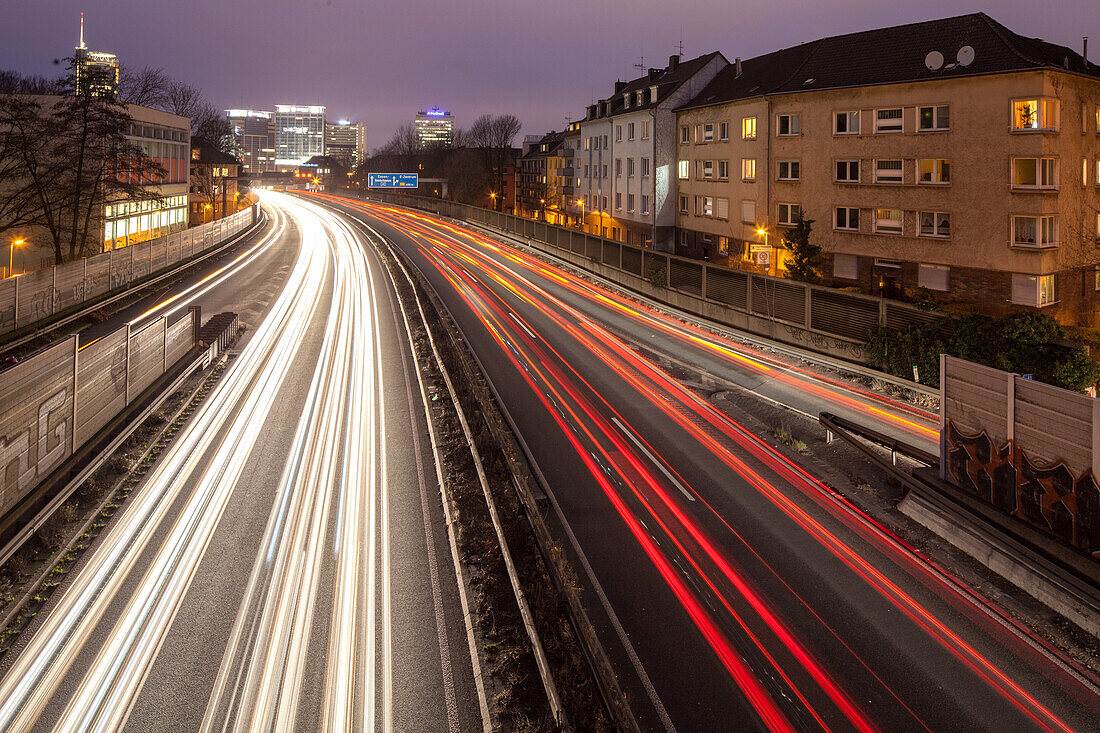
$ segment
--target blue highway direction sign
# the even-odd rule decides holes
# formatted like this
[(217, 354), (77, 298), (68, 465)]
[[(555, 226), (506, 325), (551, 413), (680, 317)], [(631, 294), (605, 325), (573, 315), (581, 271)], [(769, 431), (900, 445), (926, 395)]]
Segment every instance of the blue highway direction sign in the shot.
[(418, 188), (418, 174), (414, 173), (368, 173), (368, 188)]

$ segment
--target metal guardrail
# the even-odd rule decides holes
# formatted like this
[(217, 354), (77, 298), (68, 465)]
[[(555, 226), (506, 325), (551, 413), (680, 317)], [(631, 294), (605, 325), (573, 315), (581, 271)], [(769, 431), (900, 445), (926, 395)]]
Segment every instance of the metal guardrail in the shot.
[[(831, 443), (835, 437), (839, 437), (862, 449), (864, 445), (850, 436), (857, 435), (890, 450), (890, 467), (896, 467), (898, 454), (904, 455), (929, 466), (938, 466), (939, 459), (937, 455), (900, 441), (895, 437), (861, 425), (852, 421), (823, 411), (819, 416), (819, 422), (826, 430), (826, 442)], [(874, 454), (868, 454), (880, 461), (881, 457)]]

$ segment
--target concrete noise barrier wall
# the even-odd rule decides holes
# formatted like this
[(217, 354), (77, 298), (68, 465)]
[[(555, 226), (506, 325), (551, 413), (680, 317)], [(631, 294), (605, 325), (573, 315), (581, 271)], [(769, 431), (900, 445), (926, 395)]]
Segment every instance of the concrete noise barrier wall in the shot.
[(999, 370), (943, 355), (941, 359), (941, 477), (1013, 516), (1100, 560), (1100, 428), (1100, 400)]
[(76, 334), (0, 372), (0, 515), (6, 514), (44, 478), (142, 393), (148, 386), (188, 354), (195, 345), (195, 313), (189, 313), (169, 327), (164, 316), (132, 334), (128, 325), (78, 350)]
[(156, 274), (219, 245), (248, 227), (257, 219), (256, 205), (219, 220), (152, 240), (113, 250), (84, 259), (0, 280), (0, 337), (80, 306), (113, 290), (124, 288), (137, 281)]

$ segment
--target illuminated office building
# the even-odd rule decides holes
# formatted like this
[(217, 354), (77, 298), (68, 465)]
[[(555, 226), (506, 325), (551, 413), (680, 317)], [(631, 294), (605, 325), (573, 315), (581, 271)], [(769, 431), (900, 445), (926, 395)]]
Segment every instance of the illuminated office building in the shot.
[(84, 42), (84, 18), (81, 12), (80, 31), (80, 41), (74, 52), (75, 90), (77, 95), (106, 96), (117, 96), (119, 84), (119, 61), (114, 54), (88, 50)]
[(274, 114), (275, 130), (275, 165), (277, 170), (293, 170), (312, 157), (324, 154), (325, 120), (326, 107), (318, 105), (276, 105)]
[(345, 118), (333, 123), (327, 123), (325, 135), (325, 156), (341, 160), (350, 170), (362, 162), (365, 157), (365, 128), (361, 123), (353, 122)]
[(415, 127), (417, 147), (421, 149), (436, 147), (453, 147), (455, 135), (455, 121), (453, 115), (446, 111), (435, 108), (417, 113), (415, 120)]
[(238, 109), (226, 110), (227, 118), (233, 133), (235, 149), (234, 153), (241, 161), (242, 168), (251, 173), (269, 172), (276, 170), (275, 161), (276, 135), (274, 118), (272, 112)]

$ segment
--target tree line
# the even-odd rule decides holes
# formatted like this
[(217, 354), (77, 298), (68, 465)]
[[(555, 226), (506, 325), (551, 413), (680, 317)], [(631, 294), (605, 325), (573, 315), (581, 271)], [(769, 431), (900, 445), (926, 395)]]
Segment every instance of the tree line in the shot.
[(159, 201), (161, 197), (147, 185), (166, 175), (164, 169), (128, 138), (133, 120), (126, 106), (129, 102), (191, 117), (191, 135), (205, 137), (225, 151), (231, 143), (229, 124), (194, 86), (172, 79), (161, 69), (122, 70), (119, 95), (76, 94), (73, 60), (69, 59), (68, 73), (55, 79), (0, 70), (0, 235), (35, 228), (47, 236), (34, 244), (49, 247), (56, 265), (101, 252), (103, 241), (103, 213), (106, 205), (114, 200)]

